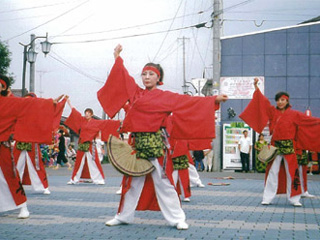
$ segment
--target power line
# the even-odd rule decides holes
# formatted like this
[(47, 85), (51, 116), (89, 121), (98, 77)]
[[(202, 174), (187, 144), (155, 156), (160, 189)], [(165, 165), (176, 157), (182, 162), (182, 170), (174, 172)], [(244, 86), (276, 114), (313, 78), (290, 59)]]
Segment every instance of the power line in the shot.
[(24, 34), (34, 30), (51, 22), (63, 16), (80, 7), (90, 1), (91, 0), (86, 0), (88, 1), (83, 2), (80, 4), (65, 12), (61, 14), (56, 17), (49, 20), (37, 26), (22, 33), (12, 37), (6, 40), (7, 41), (9, 41), (18, 37), (24, 35)]
[[(13, 21), (19, 20), (30, 19), (35, 18), (48, 17), (48, 14), (44, 15), (31, 16), (27, 17), (21, 17), (8, 19), (4, 19), (0, 20), (0, 22), (4, 22)], [(52, 15), (51, 13), (50, 16)]]
[(70, 1), (68, 2), (63, 2), (52, 4), (50, 4), (38, 6), (23, 8), (10, 10), (0, 11), (0, 13), (6, 13), (15, 12), (28, 10), (32, 10), (40, 8), (45, 8), (59, 5), (71, 3), (69, 2), (76, 2), (74, 1)]
[(99, 83), (105, 83), (105, 81), (100, 80), (100, 78), (90, 75), (85, 72), (84, 72), (67, 61), (57, 54), (55, 52), (51, 51), (57, 57), (52, 56), (52, 54), (49, 55), (50, 57), (66, 66), (67, 67), (84, 76)]
[[(83, 19), (77, 23), (67, 29), (60, 34), (63, 34), (75, 28), (85, 21), (92, 17), (94, 15), (92, 14), (88, 16)], [(54, 37), (49, 38), (52, 39), (56, 37)]]
[(207, 11), (202, 11), (195, 13), (190, 14), (176, 17), (174, 18), (170, 18), (152, 22), (136, 25), (120, 28), (107, 30), (101, 31), (92, 32), (84, 33), (67, 34), (61, 35), (56, 35), (52, 37), (71, 37), (87, 35), (91, 35), (102, 34), (106, 33), (113, 32), (130, 29), (135, 28), (143, 27), (156, 24), (165, 22), (185, 17), (201, 14), (202, 14), (209, 10), (205, 10)]
[(53, 44), (67, 44), (84, 43), (90, 43), (97, 42), (108, 41), (112, 40), (130, 38), (144, 36), (157, 34), (170, 32), (175, 31), (182, 30), (194, 27), (195, 27), (199, 24), (194, 24), (196, 25), (192, 25), (178, 28), (169, 30), (165, 30), (154, 32), (145, 33), (129, 35), (125, 36), (116, 37), (99, 39), (95, 39), (79, 41), (61, 42), (53, 42)]
[(169, 33), (169, 31), (170, 31), (175, 19), (176, 19), (176, 17), (182, 4), (183, 0), (181, 0), (177, 10), (175, 14), (174, 18), (173, 18), (168, 30), (161, 44), (160, 45), (160, 46), (153, 59), (153, 61), (155, 60), (161, 49)]

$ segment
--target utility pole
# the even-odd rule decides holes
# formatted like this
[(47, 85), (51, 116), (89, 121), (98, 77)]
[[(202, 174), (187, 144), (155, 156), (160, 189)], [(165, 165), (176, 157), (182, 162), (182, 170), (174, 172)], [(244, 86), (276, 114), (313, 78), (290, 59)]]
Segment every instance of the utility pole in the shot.
[(183, 93), (186, 94), (188, 93), (188, 86), (185, 84), (187, 83), (185, 73), (185, 40), (189, 38), (184, 37), (182, 38), (178, 38), (178, 40), (182, 40), (183, 48), (183, 84), (182, 89), (183, 87)]
[(40, 99), (42, 97), (42, 93), (44, 93), (44, 91), (42, 89), (42, 80), (43, 74), (48, 73), (48, 71), (36, 71), (38, 72), (40, 77), (39, 80), (39, 84), (40, 90), (39, 91), (40, 95)]
[[(213, 75), (212, 84), (213, 88), (212, 89), (213, 95), (218, 95), (219, 93), (220, 74), (221, 70), (221, 44), (220, 39), (221, 27), (221, 23), (220, 19), (222, 18), (222, 0), (214, 0), (213, 5), (213, 12), (212, 16), (213, 26)], [(218, 171), (222, 168), (220, 159), (223, 159), (221, 147), (221, 126), (216, 124), (216, 138), (213, 142), (214, 155), (213, 164), (213, 171)], [(217, 119), (219, 122), (221, 118), (220, 116), (221, 112), (217, 112)]]
[[(30, 65), (30, 84), (29, 88), (30, 92), (35, 92), (35, 62), (31, 62)], [(34, 50), (35, 48), (35, 35), (33, 34), (31, 34), (31, 44), (30, 48)]]
[(222, 14), (220, 0), (214, 0), (213, 8), (214, 10), (212, 18), (213, 22), (213, 91), (214, 89), (218, 90), (218, 86), (220, 81), (221, 63), (221, 40), (220, 42), (221, 25), (220, 18)]

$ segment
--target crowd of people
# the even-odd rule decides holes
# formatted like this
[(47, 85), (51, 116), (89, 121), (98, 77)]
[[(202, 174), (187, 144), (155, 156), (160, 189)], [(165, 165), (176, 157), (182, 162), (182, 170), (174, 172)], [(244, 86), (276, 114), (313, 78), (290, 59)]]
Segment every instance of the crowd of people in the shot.
[[(114, 51), (115, 62), (105, 84), (97, 93), (100, 104), (111, 119), (123, 108), (126, 113), (125, 119), (121, 122), (116, 120), (98, 120), (93, 118), (94, 113), (91, 108), (86, 108), (83, 115), (72, 105), (68, 96), (63, 95), (56, 99), (41, 99), (33, 95), (23, 99), (8, 95), (9, 82), (7, 76), (0, 76), (0, 191), (0, 211), (21, 209), (18, 218), (28, 218), (27, 199), (22, 184), (31, 184), (35, 191), (41, 191), (45, 194), (50, 194), (49, 185), (44, 165), (58, 169), (65, 165), (72, 171), (71, 178), (68, 184), (73, 185), (77, 184), (82, 180), (90, 181), (94, 184), (105, 184), (105, 177), (101, 164), (103, 154), (102, 142), (107, 142), (110, 149), (117, 150), (117, 145), (112, 145), (111, 136), (118, 138), (125, 133), (129, 133), (129, 138), (126, 143), (130, 145), (130, 153), (136, 161), (146, 160), (152, 171), (136, 176), (132, 169), (123, 169), (116, 163), (123, 160), (121, 154), (112, 155), (113, 165), (121, 172), (131, 172), (123, 175), (120, 192), (121, 196), (118, 210), (111, 220), (106, 221), (105, 225), (112, 226), (133, 223), (136, 209), (142, 211), (149, 210), (160, 211), (168, 223), (179, 230), (185, 230), (189, 228), (180, 200), (181, 194), (183, 201), (190, 201), (191, 193), (190, 187), (204, 187), (196, 171), (212, 171), (213, 150), (212, 141), (215, 137), (215, 111), (219, 109), (220, 104), (228, 100), (228, 96), (224, 95), (197, 97), (164, 91), (157, 88), (164, 84), (164, 72), (160, 64), (148, 63), (143, 67), (141, 74), (143, 88), (141, 88), (129, 74), (120, 55), (123, 49), (121, 45), (117, 45)], [(320, 152), (320, 142), (311, 141), (319, 138), (320, 119), (308, 116), (291, 109), (289, 93), (279, 92), (275, 97), (276, 107), (274, 107), (258, 88), (258, 79), (254, 79), (255, 90), (253, 98), (239, 117), (260, 134), (268, 122), (272, 137), (271, 144), (278, 148), (278, 154), (272, 162), (258, 168), (266, 167), (266, 180), (261, 204), (267, 205), (271, 204), (277, 193), (286, 193), (290, 204), (296, 207), (301, 207), (300, 197), (313, 197), (307, 190), (305, 155), (307, 151)], [(249, 156), (252, 150), (251, 140), (246, 129), (238, 145), (241, 155), (242, 171), (249, 172)], [(76, 151), (67, 134), (66, 128), (59, 127), (61, 115), (66, 103), (71, 108), (71, 113), (64, 124), (79, 136)], [(266, 143), (261, 133), (253, 149), (260, 151)], [(53, 143), (51, 136), (55, 133)]]

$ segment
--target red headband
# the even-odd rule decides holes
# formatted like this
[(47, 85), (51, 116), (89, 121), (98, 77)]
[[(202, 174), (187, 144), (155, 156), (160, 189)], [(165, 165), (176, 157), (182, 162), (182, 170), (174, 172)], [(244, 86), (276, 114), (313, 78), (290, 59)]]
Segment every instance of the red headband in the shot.
[(289, 97), (285, 95), (283, 95), (279, 98), (283, 98), (287, 100), (288, 101), (289, 101)]
[(148, 70), (155, 72), (159, 77), (161, 76), (160, 72), (156, 67), (150, 66), (145, 66), (142, 71), (142, 73)]
[(7, 83), (2, 79), (0, 79), (0, 83), (4, 86), (5, 89), (7, 89)]

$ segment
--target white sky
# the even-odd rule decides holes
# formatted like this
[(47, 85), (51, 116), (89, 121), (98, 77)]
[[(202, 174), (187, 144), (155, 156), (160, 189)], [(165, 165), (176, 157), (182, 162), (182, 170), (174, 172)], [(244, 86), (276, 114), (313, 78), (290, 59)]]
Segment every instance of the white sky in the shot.
[[(140, 83), (140, 72), (145, 63), (153, 61), (162, 65), (165, 71), (164, 86), (160, 88), (182, 93), (181, 87), (183, 83), (182, 37), (186, 37), (186, 79), (201, 78), (205, 68), (207, 77), (211, 77), (210, 66), (212, 62), (212, 28), (199, 28), (189, 27), (206, 21), (210, 27), (211, 14), (213, 10), (213, 0), (80, 0), (0, 0), (0, 37), (2, 41), (7, 41), (12, 55), (12, 61), (10, 71), (16, 75), (16, 81), (12, 88), (21, 88), (23, 48), (19, 43), (29, 44), (32, 33), (38, 36), (44, 36), (48, 32), (50, 42), (57, 43), (52, 46), (52, 50), (46, 58), (41, 51), (40, 45), (41, 39), (36, 40), (36, 48), (39, 53), (36, 64), (36, 94), (45, 98), (54, 97), (64, 93), (69, 95), (74, 106), (81, 111), (88, 107), (93, 108), (97, 116), (102, 116), (102, 110), (96, 98), (96, 93), (102, 86), (113, 64), (113, 49), (120, 42), (124, 48), (122, 56), (131, 75)], [(320, 7), (320, 0), (223, 0), (223, 32), (224, 36), (240, 34), (293, 25), (318, 16)], [(68, 106), (63, 114), (67, 116), (70, 112)], [(26, 86), (29, 86), (29, 71), (28, 69)]]

